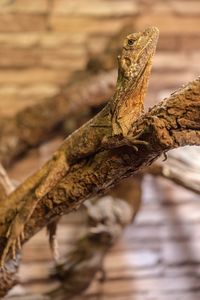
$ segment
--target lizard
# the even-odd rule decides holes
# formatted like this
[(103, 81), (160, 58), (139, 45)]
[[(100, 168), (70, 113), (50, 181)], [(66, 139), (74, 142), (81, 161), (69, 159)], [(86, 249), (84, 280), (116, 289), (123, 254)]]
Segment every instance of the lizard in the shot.
[[(109, 147), (109, 140), (121, 136), (126, 138), (128, 144), (137, 150), (137, 144), (145, 144), (145, 141), (140, 140), (141, 132), (137, 133), (134, 137), (128, 137), (128, 131), (130, 127), (138, 118), (143, 111), (144, 105), (144, 99), (148, 85), (152, 63), (152, 59), (154, 55), (157, 43), (159, 32), (156, 27), (150, 27), (141, 32), (130, 34), (125, 38), (121, 54), (118, 57), (118, 75), (115, 93), (106, 106), (93, 118), (65, 139), (63, 143), (50, 160), (38, 171), (30, 177), (12, 193), (8, 197), (5, 202), (5, 207), (0, 211), (1, 220), (13, 201), (18, 207), (17, 212), (10, 222), (8, 229), (5, 234), (7, 241), (1, 257), (0, 264), (3, 269), (6, 257), (11, 248), (15, 259), (17, 248), (21, 249), (21, 243), (24, 239), (24, 228), (33, 213), (36, 206), (41, 199), (56, 186), (56, 184), (70, 171), (70, 166), (82, 158), (86, 158), (90, 155)], [(35, 190), (35, 196), (28, 199), (28, 190)], [(51, 231), (51, 225), (48, 226), (53, 236), (55, 232), (55, 223)], [(53, 245), (54, 236), (50, 238), (50, 244)], [(8, 226), (6, 219), (3, 225)], [(116, 147), (121, 145), (117, 143)]]

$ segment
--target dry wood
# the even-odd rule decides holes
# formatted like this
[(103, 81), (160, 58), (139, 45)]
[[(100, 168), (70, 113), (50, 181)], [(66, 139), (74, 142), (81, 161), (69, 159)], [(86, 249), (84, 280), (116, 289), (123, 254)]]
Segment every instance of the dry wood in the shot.
[[(141, 138), (149, 143), (148, 147), (142, 145), (138, 147), (137, 153), (129, 146), (118, 146), (118, 139), (110, 140), (109, 149), (99, 150), (87, 158), (81, 159), (72, 166), (66, 177), (62, 179), (52, 191), (40, 201), (25, 229), (26, 241), (51, 220), (57, 216), (78, 208), (83, 201), (93, 196), (104, 192), (122, 179), (131, 175), (143, 167), (149, 165), (164, 152), (171, 149), (187, 145), (200, 145), (200, 79), (198, 78), (163, 101), (154, 107), (140, 118), (129, 131), (129, 136), (135, 136), (135, 129), (140, 129), (144, 132)], [(4, 236), (8, 226), (1, 226), (2, 245), (5, 240)], [(30, 190), (30, 193), (21, 200), (26, 201), (34, 195), (34, 190)], [(4, 212), (3, 217), (10, 215), (11, 212), (9, 207)], [(17, 204), (16, 199), (14, 198), (10, 205), (14, 208)]]
[[(54, 276), (61, 279), (62, 283), (61, 287), (49, 293), (49, 297), (58, 300), (66, 299), (65, 298), (69, 299), (73, 296), (80, 293), (86, 289), (92, 281), (96, 273), (102, 270), (104, 277), (103, 264), (103, 259), (112, 244), (113, 245), (122, 232), (125, 226), (130, 224), (133, 220), (140, 206), (141, 200), (141, 181), (142, 177), (135, 178), (127, 180), (116, 187), (113, 191), (115, 198), (107, 197), (101, 198), (94, 202), (88, 201), (86, 206), (88, 209), (82, 212), (87, 216), (89, 225), (89, 231), (80, 239), (76, 242), (73, 248), (61, 264), (58, 264), (55, 270)], [(169, 152), (167, 161), (159, 160), (146, 169), (146, 172), (156, 176), (162, 176), (194, 192), (199, 193), (200, 180), (199, 165), (200, 151), (198, 147), (183, 147)], [(106, 233), (108, 238), (103, 238)], [(117, 211), (117, 219), (114, 217)]]
[[(128, 134), (134, 136), (136, 129), (144, 130), (141, 138), (149, 143), (148, 147), (142, 145), (138, 147), (138, 153), (135, 152), (130, 145), (126, 145), (127, 141), (122, 139), (119, 146), (119, 140), (116, 138), (110, 139), (106, 146), (107, 149), (99, 149), (86, 158), (80, 159), (79, 162), (74, 163), (66, 177), (61, 180), (57, 185), (38, 205), (35, 212), (26, 228), (26, 239), (30, 237), (48, 222), (51, 218), (78, 208), (83, 201), (92, 196), (103, 192), (120, 180), (131, 175), (142, 167), (150, 164), (163, 153), (168, 150), (189, 144), (190, 145), (199, 145), (200, 141), (199, 124), (199, 112), (200, 79), (197, 79), (185, 87), (174, 93), (167, 99), (157, 105), (139, 119)], [(30, 196), (34, 194), (34, 189), (29, 195), (24, 197), (21, 202), (27, 201)], [(70, 137), (65, 142), (65, 146), (72, 141)], [(16, 200), (13, 196), (13, 206)], [(125, 146), (121, 146), (124, 141)]]
[[(44, 295), (20, 295), (20, 299), (42, 299), (51, 300), (71, 299), (75, 295), (79, 294), (87, 288), (98, 273), (100, 275), (99, 280), (104, 280), (106, 276), (103, 267), (104, 258), (110, 248), (120, 236), (124, 228), (132, 222), (140, 208), (141, 200), (141, 186), (142, 176), (137, 176), (132, 179), (126, 180), (121, 183), (111, 191), (109, 195), (98, 199), (88, 200), (85, 204), (85, 210), (82, 210), (82, 214), (86, 214), (88, 226), (87, 231), (76, 243), (72, 250), (62, 260), (55, 268), (52, 272), (51, 277), (61, 280), (61, 285), (56, 289)], [(16, 296), (7, 299), (18, 299), (18, 297)]]
[[(135, 178), (127, 180), (116, 187), (113, 191), (115, 198), (107, 197), (99, 199), (92, 203), (88, 199), (87, 206), (88, 209), (83, 212), (87, 216), (89, 225), (89, 232), (83, 237), (76, 242), (73, 248), (61, 264), (57, 265), (54, 276), (61, 279), (62, 283), (61, 287), (48, 294), (51, 299), (62, 300), (67, 296), (68, 300), (75, 295), (80, 293), (86, 289), (92, 281), (96, 273), (102, 270), (102, 276), (106, 276), (103, 270), (103, 259), (112, 244), (113, 245), (122, 232), (125, 226), (130, 224), (133, 220), (140, 206), (141, 200), (141, 181), (142, 177)], [(200, 193), (200, 179), (199, 166), (200, 150), (196, 147), (184, 147), (169, 152), (167, 161), (159, 160), (146, 169), (146, 172), (156, 176), (162, 176), (196, 193)], [(103, 238), (106, 233), (108, 238)], [(117, 211), (117, 219), (114, 217)], [(123, 204), (130, 204), (127, 206)]]
[[(153, 158), (158, 156), (158, 149), (156, 149), (159, 145), (159, 152), (160, 154), (166, 150), (189, 144), (200, 144), (200, 139), (199, 130), (200, 126), (199, 121), (200, 105), (199, 101), (200, 91), (200, 83), (198, 78), (197, 80), (188, 85), (172, 95), (167, 99), (163, 101), (152, 109), (136, 123), (139, 126), (144, 123), (151, 128), (149, 133), (147, 129), (145, 135), (147, 140), (151, 143), (150, 147), (146, 150), (143, 146), (139, 151), (140, 153), (144, 151), (147, 152), (142, 155), (138, 165), (137, 159), (137, 155), (133, 154), (130, 148), (125, 150), (124, 154), (128, 151), (128, 155), (135, 160), (132, 165), (127, 166), (128, 160), (127, 163), (123, 160), (123, 169), (125, 166), (126, 176), (138, 169), (139, 166), (151, 162)], [(109, 151), (109, 156), (113, 158), (113, 154), (122, 161), (119, 151), (115, 149)], [(174, 110), (177, 105), (179, 102), (179, 110), (175, 110), (178, 114), (174, 114)], [(34, 213), (32, 220), (34, 223), (34, 218), (37, 219), (37, 213)], [(190, 119), (192, 112), (195, 112), (194, 118)], [(183, 127), (176, 126), (181, 123)], [(173, 143), (170, 143), (171, 139), (173, 139)], [(117, 165), (122, 165), (119, 161)], [(160, 131), (161, 124), (163, 129)], [(41, 208), (44, 204), (40, 203)], [(28, 234), (28, 225), (26, 231)], [(182, 106), (180, 106), (180, 98)], [(166, 134), (170, 131), (170, 135)], [(77, 168), (73, 171), (76, 172)], [(121, 176), (124, 177), (125, 173)], [(160, 133), (166, 133), (164, 135)], [(149, 149), (151, 153), (148, 153)], [(173, 114), (171, 114), (171, 109)], [(118, 175), (117, 178), (119, 180)]]

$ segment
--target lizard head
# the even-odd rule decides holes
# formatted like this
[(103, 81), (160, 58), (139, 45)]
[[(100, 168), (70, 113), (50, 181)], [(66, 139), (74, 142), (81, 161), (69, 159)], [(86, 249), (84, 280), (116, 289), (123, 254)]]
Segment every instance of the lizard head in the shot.
[(145, 68), (151, 63), (152, 58), (155, 51), (159, 34), (159, 30), (155, 27), (150, 27), (141, 32), (135, 33), (128, 35), (124, 41), (122, 52), (120, 56), (118, 56), (119, 66), (119, 72), (118, 76), (122, 81), (122, 79), (127, 80), (131, 83), (131, 81), (137, 80), (140, 75), (144, 73)]
[(152, 63), (152, 59), (155, 52), (159, 33), (158, 29), (154, 27), (150, 27), (143, 31), (144, 32), (135, 33), (128, 35), (124, 41), (123, 48), (121, 54), (118, 58), (119, 62), (118, 74), (118, 78), (115, 93), (110, 105), (112, 117), (112, 125), (114, 134), (122, 133), (126, 135), (131, 125), (139, 116), (142, 112), (144, 107), (144, 98), (147, 90)]

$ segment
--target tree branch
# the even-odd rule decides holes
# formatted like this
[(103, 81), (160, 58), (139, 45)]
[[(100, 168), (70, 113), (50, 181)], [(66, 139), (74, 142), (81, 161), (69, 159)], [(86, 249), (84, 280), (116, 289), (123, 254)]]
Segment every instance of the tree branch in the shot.
[[(65, 214), (79, 207), (85, 200), (93, 196), (100, 195), (124, 178), (128, 177), (144, 167), (149, 165), (163, 153), (171, 149), (187, 145), (200, 145), (200, 79), (198, 78), (163, 101), (154, 107), (135, 122), (129, 132), (130, 138), (135, 136), (135, 132), (139, 130), (143, 132), (140, 138), (144, 141), (148, 142), (148, 147), (143, 145), (139, 145), (137, 154), (130, 144), (130, 139), (116, 136), (110, 139), (99, 149), (94, 143), (93, 153), (86, 158), (80, 159), (71, 166), (69, 171), (65, 177), (39, 202), (31, 218), (25, 228), (25, 240), (27, 240), (37, 232), (50, 221), (57, 216)], [(0, 221), (4, 223), (0, 228), (0, 232), (4, 245), (6, 240), (5, 233), (20, 203), (28, 202), (35, 198), (35, 189), (30, 187), (29, 193), (20, 197), (17, 192), (14, 192), (10, 203), (1, 207)], [(64, 143), (64, 147), (68, 147), (73, 137), (73, 134)], [(80, 142), (79, 135), (76, 143)], [(7, 220), (6, 224), (4, 220)]]

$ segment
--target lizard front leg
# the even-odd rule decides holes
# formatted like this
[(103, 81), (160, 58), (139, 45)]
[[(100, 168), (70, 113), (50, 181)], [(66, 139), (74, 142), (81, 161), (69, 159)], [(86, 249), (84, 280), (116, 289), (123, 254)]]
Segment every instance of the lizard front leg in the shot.
[(110, 146), (108, 147), (112, 147), (116, 148), (124, 146), (129, 146), (133, 148), (137, 153), (138, 149), (138, 145), (143, 145), (147, 147), (149, 144), (149, 143), (143, 140), (140, 140), (140, 137), (144, 134), (144, 130), (140, 130), (138, 131), (137, 131), (135, 136), (129, 136), (128, 134), (124, 135), (123, 133), (118, 134), (114, 134), (109, 138), (104, 138), (103, 140), (103, 144), (105, 144), (105, 148), (108, 144)]
[(135, 136), (131, 137), (129, 135), (125, 136), (125, 139), (127, 139), (127, 145), (129, 145), (135, 149), (135, 151), (138, 151), (138, 149), (137, 145), (141, 145), (148, 146), (149, 144), (149, 143), (143, 140), (140, 140), (140, 138), (144, 133), (145, 130), (141, 129), (143, 130), (139, 130)]

